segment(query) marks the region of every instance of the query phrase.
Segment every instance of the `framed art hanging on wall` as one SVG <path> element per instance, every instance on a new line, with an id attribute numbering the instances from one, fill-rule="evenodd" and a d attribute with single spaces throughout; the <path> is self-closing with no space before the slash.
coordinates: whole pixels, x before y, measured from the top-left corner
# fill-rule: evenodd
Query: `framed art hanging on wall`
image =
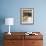
<path id="1" fill-rule="evenodd" d="M 34 24 L 34 8 L 20 8 L 20 23 L 23 24 Z"/>

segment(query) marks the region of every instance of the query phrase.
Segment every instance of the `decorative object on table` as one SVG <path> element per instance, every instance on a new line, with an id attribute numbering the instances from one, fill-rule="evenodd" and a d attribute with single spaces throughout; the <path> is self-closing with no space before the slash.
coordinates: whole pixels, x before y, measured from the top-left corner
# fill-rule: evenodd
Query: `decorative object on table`
<path id="1" fill-rule="evenodd" d="M 20 23 L 23 24 L 33 24 L 34 22 L 34 8 L 21 8 L 20 11 Z"/>
<path id="2" fill-rule="evenodd" d="M 25 35 L 38 35 L 38 34 L 34 32 L 35 33 L 31 32 L 26 32 Z"/>
<path id="3" fill-rule="evenodd" d="M 11 35 L 10 30 L 10 26 L 14 24 L 14 18 L 5 18 L 5 25 L 9 25 L 9 30 L 8 34 Z"/>

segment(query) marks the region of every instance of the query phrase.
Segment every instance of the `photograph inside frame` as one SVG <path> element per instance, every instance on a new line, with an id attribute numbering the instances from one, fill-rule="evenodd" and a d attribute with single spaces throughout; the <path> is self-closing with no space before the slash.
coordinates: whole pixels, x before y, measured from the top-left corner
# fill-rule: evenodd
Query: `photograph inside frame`
<path id="1" fill-rule="evenodd" d="M 22 16 L 21 15 L 22 19 L 22 24 L 33 24 L 33 8 L 22 8 L 21 10 L 21 14 Z"/>

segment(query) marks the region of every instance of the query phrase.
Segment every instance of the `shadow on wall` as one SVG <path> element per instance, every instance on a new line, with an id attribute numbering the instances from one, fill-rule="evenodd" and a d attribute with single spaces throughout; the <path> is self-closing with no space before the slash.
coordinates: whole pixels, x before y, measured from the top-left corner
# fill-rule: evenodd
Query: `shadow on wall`
<path id="1" fill-rule="evenodd" d="M 5 33 L 2 33 L 2 26 L 5 22 L 5 17 L 4 16 L 0 16 L 0 46 L 3 46 L 3 34 Z"/>
<path id="2" fill-rule="evenodd" d="M 0 16 L 0 33 L 2 33 L 2 26 L 4 25 L 5 21 L 5 17 L 4 16 Z"/>

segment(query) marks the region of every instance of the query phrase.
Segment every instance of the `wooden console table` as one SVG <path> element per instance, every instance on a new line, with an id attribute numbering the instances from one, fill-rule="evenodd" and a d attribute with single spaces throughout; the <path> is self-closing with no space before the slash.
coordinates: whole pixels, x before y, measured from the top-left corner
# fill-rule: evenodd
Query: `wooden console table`
<path id="1" fill-rule="evenodd" d="M 43 46 L 43 35 L 39 32 L 35 32 L 36 33 L 39 35 L 25 35 L 26 32 L 11 32 L 11 35 L 8 35 L 6 31 L 4 34 L 4 46 Z M 33 32 L 33 33 L 34 33 L 34 32 Z"/>

